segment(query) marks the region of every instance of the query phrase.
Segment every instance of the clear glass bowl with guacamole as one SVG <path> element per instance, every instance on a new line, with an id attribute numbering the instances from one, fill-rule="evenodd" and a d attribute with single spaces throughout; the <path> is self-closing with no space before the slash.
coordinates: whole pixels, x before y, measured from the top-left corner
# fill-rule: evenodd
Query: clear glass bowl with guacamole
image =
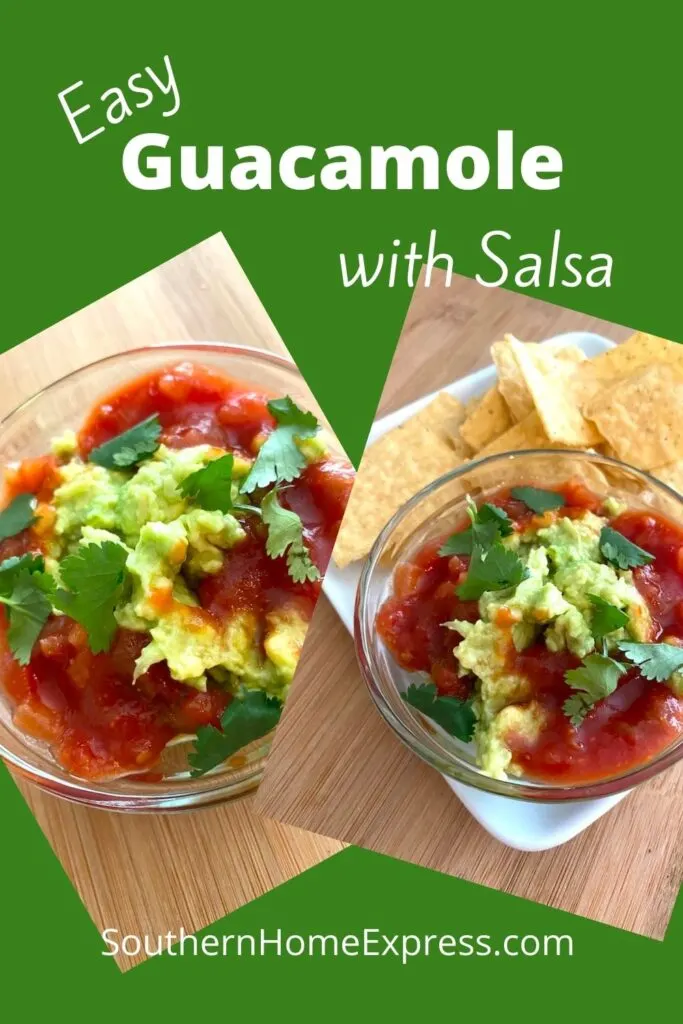
<path id="1" fill-rule="evenodd" d="M 466 464 L 423 489 L 396 514 L 380 534 L 363 569 L 356 602 L 355 639 L 360 668 L 380 713 L 407 746 L 446 776 L 484 791 L 527 800 L 578 800 L 620 793 L 670 767 L 683 756 L 683 498 L 653 477 L 606 456 L 583 451 L 535 450 L 500 454 Z"/>
<path id="2" fill-rule="evenodd" d="M 64 799 L 125 811 L 169 811 L 219 802 L 244 794 L 258 785 L 353 481 L 353 470 L 337 446 L 295 365 L 280 355 L 238 345 L 199 343 L 164 345 L 125 352 L 93 363 L 52 384 L 10 414 L 0 428 L 0 754 L 19 775 Z"/>

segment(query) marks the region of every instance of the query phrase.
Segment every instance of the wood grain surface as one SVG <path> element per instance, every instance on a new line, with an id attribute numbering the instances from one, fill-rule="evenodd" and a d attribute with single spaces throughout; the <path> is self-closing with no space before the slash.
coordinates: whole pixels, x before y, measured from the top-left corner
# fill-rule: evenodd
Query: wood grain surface
<path id="1" fill-rule="evenodd" d="M 289 702 L 279 727 L 266 776 L 257 796 L 257 809 L 278 820 L 652 937 L 663 938 L 683 874 L 683 764 L 645 785 L 580 836 L 562 847 L 540 854 L 522 854 L 497 843 L 473 820 L 439 775 L 396 740 L 375 709 L 358 672 L 352 639 L 327 604 L 317 608 Z M 387 412 L 490 363 L 489 344 L 509 330 L 524 340 L 539 340 L 573 329 L 593 331 L 623 342 L 630 330 L 501 289 L 485 289 L 468 279 L 454 278 L 451 289 L 417 287 L 380 405 L 380 413 Z"/>
<path id="2" fill-rule="evenodd" d="M 107 813 L 69 804 L 21 783 L 23 793 L 99 930 L 116 927 L 123 933 L 158 935 L 177 930 L 196 931 L 342 849 L 341 843 L 255 816 L 252 796 L 215 808 L 174 815 L 135 816 Z M 96 358 L 141 345 L 164 341 L 223 340 L 284 352 L 284 345 L 222 235 L 218 234 L 0 357 L 0 417 L 41 387 Z M 124 958 L 121 967 L 134 966 L 135 959 Z"/>

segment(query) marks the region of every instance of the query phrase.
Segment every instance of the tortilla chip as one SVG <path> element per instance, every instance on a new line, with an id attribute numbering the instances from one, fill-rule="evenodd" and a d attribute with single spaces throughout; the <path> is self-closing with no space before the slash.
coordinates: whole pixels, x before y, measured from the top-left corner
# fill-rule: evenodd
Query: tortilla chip
<path id="1" fill-rule="evenodd" d="M 584 413 L 597 394 L 606 387 L 620 380 L 628 378 L 654 364 L 660 363 L 670 366 L 678 376 L 683 377 L 683 345 L 644 332 L 636 332 L 623 343 L 587 361 L 579 367 L 571 383 L 577 401 Z"/>
<path id="2" fill-rule="evenodd" d="M 513 422 L 521 422 L 533 411 L 534 405 L 516 359 L 512 350 L 511 341 L 516 340 L 513 335 L 506 335 L 504 340 L 494 342 L 491 347 L 491 353 L 496 367 L 498 378 L 498 389 L 507 404 Z"/>
<path id="3" fill-rule="evenodd" d="M 521 422 L 514 425 L 507 431 L 484 447 L 478 453 L 478 457 L 484 457 L 502 452 L 538 448 L 544 448 L 564 447 L 560 445 L 554 445 L 549 441 L 537 412 L 533 411 Z"/>
<path id="4" fill-rule="evenodd" d="M 403 424 L 385 434 L 366 450 L 360 465 L 333 553 L 336 564 L 342 569 L 352 562 L 366 557 L 380 532 L 394 513 L 423 487 L 459 465 L 464 460 L 451 442 L 425 425 L 430 419 L 431 404 Z M 442 402 L 440 406 L 452 408 L 452 404 Z"/>
<path id="5" fill-rule="evenodd" d="M 653 470 L 653 474 L 657 479 L 666 484 L 683 496 L 683 459 L 677 461 Z"/>
<path id="6" fill-rule="evenodd" d="M 469 453 L 460 436 L 460 428 L 465 418 L 465 407 L 461 401 L 443 390 L 433 400 L 410 419 L 416 426 L 431 431 L 449 443 L 457 453 L 464 458 Z"/>
<path id="7" fill-rule="evenodd" d="M 580 372 L 594 378 L 610 380 L 632 376 L 635 372 L 646 368 L 655 363 L 665 363 L 676 367 L 683 377 L 683 345 L 657 336 L 637 331 L 623 343 L 588 361 L 586 366 L 580 368 Z"/>
<path id="8" fill-rule="evenodd" d="M 556 358 L 577 364 L 588 360 L 584 351 L 575 345 L 563 345 L 560 343 L 551 343 L 543 345 L 543 351 L 551 351 Z"/>
<path id="9" fill-rule="evenodd" d="M 535 351 L 515 339 L 510 339 L 510 349 L 518 363 L 519 369 L 548 438 L 551 442 L 576 447 L 588 447 L 602 440 L 595 426 L 584 417 L 571 390 L 567 388 L 567 377 L 576 372 L 575 365 L 570 361 L 558 358 L 552 351 L 544 351 L 539 346 Z"/>
<path id="10" fill-rule="evenodd" d="M 460 429 L 460 434 L 465 441 L 474 451 L 478 451 L 497 438 L 512 426 L 512 422 L 508 407 L 497 388 L 493 386 L 478 403 L 475 409 L 467 416 Z"/>
<path id="11" fill-rule="evenodd" d="M 400 527 L 394 531 L 390 543 L 387 547 L 383 561 L 392 561 L 413 532 L 452 501 L 462 496 L 467 490 L 466 482 L 463 477 L 442 486 L 437 493 L 422 501 L 417 509 L 405 517 Z"/>
<path id="12" fill-rule="evenodd" d="M 670 364 L 657 364 L 625 380 L 621 380 L 599 393 L 586 409 L 586 416 L 594 421 L 598 429 L 620 460 L 642 469 L 652 469 L 683 459 L 683 423 L 680 413 L 683 403 L 683 379 L 672 375 Z"/>

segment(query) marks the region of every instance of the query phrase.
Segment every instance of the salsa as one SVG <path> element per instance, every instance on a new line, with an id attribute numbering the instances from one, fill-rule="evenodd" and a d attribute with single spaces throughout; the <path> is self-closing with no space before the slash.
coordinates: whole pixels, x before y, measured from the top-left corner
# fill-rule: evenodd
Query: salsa
<path id="1" fill-rule="evenodd" d="M 299 583 L 292 578 L 286 558 L 266 554 L 267 529 L 262 517 L 235 512 L 234 518 L 196 508 L 188 515 L 188 502 L 175 482 L 182 467 L 173 453 L 196 450 L 200 468 L 218 454 L 230 453 L 248 469 L 278 424 L 267 405 L 274 396 L 205 367 L 184 363 L 139 377 L 98 402 L 82 425 L 68 460 L 58 453 L 30 459 L 6 471 L 5 506 L 20 494 L 36 495 L 36 521 L 29 528 L 0 542 L 0 562 L 29 553 L 51 556 L 88 534 L 126 544 L 132 559 L 147 559 L 132 585 L 153 578 L 142 597 L 130 598 L 123 625 L 119 625 L 108 650 L 93 653 L 86 629 L 67 614 L 51 614 L 33 648 L 29 663 L 22 666 L 9 647 L 7 610 L 0 605 L 0 680 L 12 703 L 15 725 L 26 733 L 48 743 L 61 766 L 78 776 L 102 780 L 131 772 L 152 781 L 162 751 L 173 738 L 209 725 L 220 728 L 221 715 L 242 689 L 262 686 L 282 700 L 316 601 L 354 479 L 349 463 L 324 451 L 315 452 L 299 475 L 278 493 L 279 505 L 301 517 L 303 543 L 315 571 Z M 155 414 L 160 425 L 159 452 L 143 465 L 148 476 L 159 462 L 160 477 L 128 499 L 135 470 L 96 472 L 119 494 L 118 505 L 95 495 L 90 526 L 83 528 L 81 491 L 65 511 L 58 501 L 69 471 L 79 487 L 93 465 L 88 460 L 92 451 Z M 173 631 L 182 630 L 178 662 L 198 639 L 222 645 L 218 660 L 222 673 L 208 660 L 198 681 L 194 670 L 181 680 L 173 662 L 158 658 L 134 679 L 137 664 L 156 636 L 156 647 L 165 643 L 162 626 L 172 614 Z M 179 531 L 188 559 L 180 568 L 165 536 L 182 521 L 188 539 Z M 140 511 L 148 501 L 152 521 L 159 500 L 168 496 L 178 507 L 172 512 L 162 505 L 161 524 L 150 523 L 158 538 Z M 133 534 L 124 532 L 121 515 L 122 501 L 128 501 L 137 518 Z M 67 515 L 78 518 L 78 535 Z"/>
<path id="2" fill-rule="evenodd" d="M 471 556 L 462 553 L 448 557 L 439 553 L 446 536 L 429 543 L 394 570 L 392 595 L 384 603 L 377 617 L 378 632 L 399 665 L 408 671 L 426 673 L 436 685 L 437 694 L 465 700 L 476 695 L 492 724 L 477 724 L 477 748 L 488 750 L 502 738 L 507 750 L 505 772 L 540 781 L 566 784 L 595 782 L 646 764 L 683 735 L 683 700 L 668 683 L 646 678 L 636 665 L 625 663 L 614 691 L 593 704 L 580 722 L 573 723 L 564 706 L 574 692 L 565 675 L 582 667 L 586 657 L 601 651 L 595 638 L 561 633 L 547 608 L 549 586 L 563 599 L 571 595 L 590 624 L 593 609 L 587 610 L 575 595 L 575 579 L 598 581 L 609 599 L 629 611 L 642 634 L 623 632 L 622 639 L 683 646 L 683 529 L 658 513 L 620 508 L 606 516 L 603 501 L 580 484 L 570 483 L 552 489 L 565 500 L 561 507 L 538 515 L 504 489 L 485 499 L 506 513 L 514 531 L 507 546 L 519 551 L 550 536 L 551 573 L 539 581 L 544 598 L 525 608 L 504 592 L 500 599 L 460 600 L 455 590 L 467 577 Z M 628 570 L 612 569 L 598 553 L 600 530 L 606 524 L 653 557 L 647 563 Z M 467 633 L 467 623 L 477 624 L 480 648 L 492 639 L 487 658 L 474 663 L 466 643 L 444 624 L 456 622 Z M 582 564 L 578 548 L 562 547 L 558 539 L 562 534 L 585 541 L 590 529 L 596 530 L 596 547 Z M 524 620 L 531 624 L 524 644 L 513 642 L 512 629 Z M 616 641 L 621 634 L 613 633 L 607 655 L 622 661 Z M 512 698 L 500 697 L 503 685 L 511 687 Z M 568 623 L 576 610 L 560 612 Z M 481 670 L 481 676 L 468 669 L 473 663 Z M 480 623 L 482 607 L 490 621 Z"/>

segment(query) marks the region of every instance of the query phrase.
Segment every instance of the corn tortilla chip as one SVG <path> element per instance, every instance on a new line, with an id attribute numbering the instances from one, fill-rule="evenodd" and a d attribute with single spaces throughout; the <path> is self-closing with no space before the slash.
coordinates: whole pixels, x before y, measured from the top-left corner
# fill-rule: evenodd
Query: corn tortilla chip
<path id="1" fill-rule="evenodd" d="M 597 395 L 586 409 L 586 416 L 594 421 L 602 435 L 621 460 L 642 469 L 653 469 L 683 459 L 683 420 L 679 412 L 683 405 L 683 379 L 673 375 L 668 364 L 657 364 L 625 380 L 619 381 Z"/>
<path id="2" fill-rule="evenodd" d="M 478 452 L 478 457 L 483 457 L 508 451 L 515 451 L 534 448 L 545 448 L 564 447 L 560 445 L 554 445 L 549 441 L 537 412 L 533 410 L 522 422 L 513 425 L 510 429 L 487 445 Z"/>
<path id="3" fill-rule="evenodd" d="M 447 439 L 424 424 L 431 420 L 427 408 L 384 435 L 368 448 L 363 456 L 334 550 L 334 560 L 340 568 L 367 556 L 375 540 L 392 515 L 422 488 L 461 463 L 464 459 Z"/>
<path id="4" fill-rule="evenodd" d="M 394 558 L 396 554 L 413 532 L 434 515 L 435 515 L 447 504 L 466 493 L 467 488 L 463 477 L 442 486 L 437 493 L 432 495 L 421 502 L 418 508 L 407 516 L 399 528 L 395 530 L 386 551 L 383 561 L 389 561 Z"/>
<path id="5" fill-rule="evenodd" d="M 443 390 L 427 405 L 409 420 L 415 425 L 431 431 L 449 443 L 457 453 L 465 457 L 468 450 L 465 446 L 460 436 L 460 428 L 465 418 L 465 407 L 461 401 Z"/>
<path id="6" fill-rule="evenodd" d="M 587 360 L 586 354 L 577 346 L 572 344 L 568 345 L 564 345 L 560 342 L 546 344 L 542 346 L 542 351 L 547 351 L 552 353 L 556 358 L 577 364 Z"/>
<path id="7" fill-rule="evenodd" d="M 683 496 L 683 459 L 677 461 L 661 467 L 653 471 L 653 475 L 659 480 L 671 487 Z"/>
<path id="8" fill-rule="evenodd" d="M 496 367 L 498 378 L 498 388 L 508 407 L 513 422 L 521 422 L 533 411 L 534 405 L 526 384 L 521 374 L 518 363 L 512 350 L 511 341 L 516 340 L 513 335 L 506 335 L 503 340 L 494 342 L 490 349 Z"/>
<path id="9" fill-rule="evenodd" d="M 676 374 L 683 377 L 683 345 L 657 336 L 637 331 L 623 343 L 582 364 L 571 381 L 571 387 L 578 403 L 584 412 L 597 394 L 603 389 L 619 380 L 626 379 L 654 364 L 660 363 L 669 365 Z"/>
<path id="10" fill-rule="evenodd" d="M 518 364 L 519 369 L 548 438 L 551 442 L 576 447 L 588 447 L 600 441 L 601 437 L 595 426 L 584 417 L 572 393 L 566 386 L 567 377 L 577 371 L 571 361 L 560 359 L 550 351 L 544 351 L 539 346 L 535 351 L 515 339 L 510 339 L 510 348 Z"/>
<path id="11" fill-rule="evenodd" d="M 508 407 L 497 388 L 493 386 L 478 403 L 476 408 L 467 416 L 460 429 L 460 434 L 465 441 L 474 451 L 478 451 L 510 428 L 512 423 Z"/>

